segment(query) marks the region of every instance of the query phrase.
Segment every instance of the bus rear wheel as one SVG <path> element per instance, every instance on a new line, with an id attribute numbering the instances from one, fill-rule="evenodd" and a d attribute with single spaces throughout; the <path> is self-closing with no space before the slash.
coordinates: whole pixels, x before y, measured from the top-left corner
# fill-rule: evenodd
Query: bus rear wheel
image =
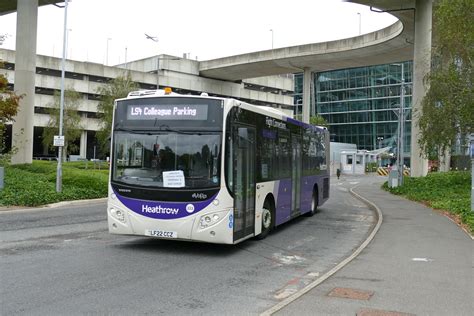
<path id="1" fill-rule="evenodd" d="M 309 216 L 312 216 L 316 214 L 318 210 L 318 192 L 316 187 L 313 191 L 313 193 L 311 203 L 311 208 L 310 212 L 306 213 L 308 217 Z"/>

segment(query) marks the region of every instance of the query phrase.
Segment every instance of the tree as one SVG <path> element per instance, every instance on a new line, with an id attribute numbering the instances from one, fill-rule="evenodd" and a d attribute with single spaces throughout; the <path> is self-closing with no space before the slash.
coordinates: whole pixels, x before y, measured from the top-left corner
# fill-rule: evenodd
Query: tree
<path id="1" fill-rule="evenodd" d="M 11 151 L 6 153 L 7 147 L 5 143 L 5 138 L 6 124 L 9 122 L 13 122 L 16 115 L 18 111 L 20 99 L 24 96 L 22 95 L 17 95 L 12 91 L 8 89 L 8 81 L 6 77 L 2 74 L 0 74 L 0 157 L 2 161 L 9 161 Z"/>
<path id="2" fill-rule="evenodd" d="M 318 115 L 310 117 L 310 123 L 311 125 L 315 125 L 319 126 L 328 127 L 329 124 L 328 123 L 322 116 Z"/>
<path id="3" fill-rule="evenodd" d="M 75 143 L 80 138 L 83 128 L 81 125 L 81 117 L 78 111 L 78 105 L 82 95 L 73 89 L 65 91 L 64 99 L 63 120 L 63 134 L 65 139 L 65 143 L 63 148 L 64 160 L 68 155 L 70 153 L 79 150 L 79 148 Z M 43 132 L 43 144 L 53 149 L 53 139 L 55 135 L 59 135 L 60 107 L 60 93 L 55 91 L 54 98 L 54 102 L 48 109 L 48 113 L 50 117 L 49 121 Z"/>
<path id="4" fill-rule="evenodd" d="M 433 34 L 434 34 L 433 64 L 431 72 L 425 79 L 425 83 L 429 85 L 429 89 L 422 102 L 422 112 L 419 123 L 421 134 L 419 143 L 425 156 L 436 155 L 440 156 L 450 150 L 456 139 L 460 137 L 461 142 L 466 142 L 466 135 L 473 133 L 474 119 L 474 110 L 473 73 L 472 64 L 474 56 L 474 25 L 473 20 L 474 0 L 440 0 L 434 8 Z"/>
<path id="5" fill-rule="evenodd" d="M 109 143 L 112 126 L 113 108 L 115 99 L 123 98 L 127 96 L 130 91 L 139 90 L 138 84 L 132 81 L 130 73 L 127 73 L 124 77 L 120 76 L 108 82 L 108 84 L 98 88 L 97 93 L 101 95 L 100 101 L 98 107 L 99 113 L 100 111 L 101 128 L 97 134 L 97 138 L 99 142 L 102 152 L 108 152 L 110 148 Z"/>

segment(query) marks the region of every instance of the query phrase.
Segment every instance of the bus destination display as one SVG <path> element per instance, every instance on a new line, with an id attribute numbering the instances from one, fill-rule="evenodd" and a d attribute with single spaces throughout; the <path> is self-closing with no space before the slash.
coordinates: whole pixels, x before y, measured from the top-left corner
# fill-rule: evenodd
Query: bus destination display
<path id="1" fill-rule="evenodd" d="M 196 105 L 183 105 L 185 104 L 175 105 L 162 104 L 158 105 L 128 105 L 127 110 L 127 120 L 153 120 L 157 119 L 170 120 L 207 120 L 208 114 L 208 105 L 204 104 Z"/>

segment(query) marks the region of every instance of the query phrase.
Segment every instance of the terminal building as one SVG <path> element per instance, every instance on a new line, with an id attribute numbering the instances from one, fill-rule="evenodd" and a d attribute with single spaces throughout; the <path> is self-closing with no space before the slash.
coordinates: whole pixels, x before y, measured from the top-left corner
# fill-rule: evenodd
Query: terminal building
<path id="1" fill-rule="evenodd" d="M 239 82 L 232 82 L 206 78 L 199 76 L 198 61 L 170 56 L 161 55 L 114 66 L 106 66 L 95 63 L 67 60 L 65 68 L 65 89 L 79 92 L 82 98 L 78 106 L 78 110 L 81 117 L 82 134 L 77 143 L 79 150 L 70 154 L 88 159 L 97 158 L 105 158 L 105 153 L 101 153 L 95 136 L 96 132 L 101 128 L 97 107 L 101 97 L 98 93 L 98 89 L 112 79 L 130 73 L 132 80 L 138 84 L 141 89 L 156 89 L 158 84 L 160 88 L 171 87 L 173 91 L 182 94 L 198 95 L 204 92 L 211 96 L 235 98 L 256 105 L 277 108 L 289 115 L 293 115 L 293 75 L 284 75 L 246 79 Z M 34 107 L 33 131 L 33 159 L 44 159 L 55 156 L 55 151 L 43 145 L 42 137 L 43 131 L 50 119 L 48 108 L 53 107 L 55 102 L 54 92 L 60 92 L 61 80 L 61 58 L 37 55 L 36 64 Z M 0 70 L 7 78 L 13 91 L 15 76 L 15 51 L 0 49 Z M 7 148 L 11 143 L 12 125 L 7 127 Z"/>
<path id="2" fill-rule="evenodd" d="M 356 144 L 358 149 L 370 151 L 387 147 L 391 148 L 390 153 L 394 153 L 397 145 L 398 121 L 398 109 L 401 101 L 400 97 L 402 85 L 401 63 L 393 64 L 377 65 L 346 69 L 341 69 L 313 74 L 314 82 L 313 86 L 312 110 L 327 121 L 331 135 L 331 140 L 335 142 Z M 403 63 L 405 123 L 404 136 L 404 157 L 407 165 L 410 155 L 412 86 L 413 70 L 413 61 L 407 61 Z M 297 113 L 301 113 L 301 109 L 303 89 L 303 75 L 298 73 L 295 77 L 295 93 L 294 97 Z"/>

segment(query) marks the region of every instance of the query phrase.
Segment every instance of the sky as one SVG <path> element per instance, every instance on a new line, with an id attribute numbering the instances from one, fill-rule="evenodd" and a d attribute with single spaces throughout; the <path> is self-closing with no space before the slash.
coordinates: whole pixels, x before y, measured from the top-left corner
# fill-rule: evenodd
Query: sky
<path id="1" fill-rule="evenodd" d="M 166 54 L 181 57 L 185 54 L 192 59 L 205 60 L 270 49 L 277 48 L 341 39 L 359 35 L 359 26 L 362 35 L 385 27 L 394 23 L 397 19 L 386 13 L 370 12 L 370 7 L 334 0 L 145 0 L 73 0 L 68 4 L 67 29 L 68 36 L 67 59 L 112 65 L 145 58 L 159 54 Z M 62 56 L 64 20 L 64 9 L 51 5 L 39 7 L 38 15 L 37 54 L 58 57 Z M 15 49 L 16 33 L 16 13 L 0 16 L 0 35 L 7 35 L 0 48 Z M 145 33 L 158 39 L 156 42 L 146 38 Z"/>

